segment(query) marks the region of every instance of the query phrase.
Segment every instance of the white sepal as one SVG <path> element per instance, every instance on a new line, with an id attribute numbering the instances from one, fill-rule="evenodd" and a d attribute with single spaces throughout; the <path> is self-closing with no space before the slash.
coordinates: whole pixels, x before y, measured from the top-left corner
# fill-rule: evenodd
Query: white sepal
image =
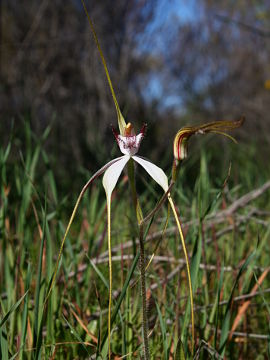
<path id="1" fill-rule="evenodd" d="M 120 157 L 118 161 L 113 164 L 106 170 L 104 175 L 103 178 L 103 184 L 107 197 L 110 199 L 112 193 L 121 174 L 123 170 L 123 169 L 131 157 L 127 155 L 124 156 Z"/>
<path id="2" fill-rule="evenodd" d="M 108 168 L 109 167 L 113 164 L 121 159 L 122 159 L 123 156 L 116 158 L 110 161 L 97 171 L 90 179 L 86 184 L 84 187 L 85 191 L 93 181 L 105 172 Z"/>
<path id="3" fill-rule="evenodd" d="M 167 192 L 168 188 L 168 179 L 166 175 L 163 170 L 154 164 L 142 158 L 137 156 L 133 156 L 132 158 L 143 167 L 154 180 L 162 187 L 165 192 Z M 107 172 L 109 170 L 108 168 Z"/>

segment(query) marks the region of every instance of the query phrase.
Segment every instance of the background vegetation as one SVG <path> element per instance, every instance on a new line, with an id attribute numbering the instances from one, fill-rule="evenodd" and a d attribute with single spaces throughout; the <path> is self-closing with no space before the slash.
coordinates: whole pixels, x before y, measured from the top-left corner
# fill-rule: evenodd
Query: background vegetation
<path id="1" fill-rule="evenodd" d="M 148 122 L 148 132 L 140 151 L 169 173 L 172 159 L 172 141 L 177 130 L 186 124 L 236 118 L 245 113 L 247 120 L 242 129 L 234 133 L 240 144 L 235 145 L 222 138 L 192 138 L 188 159 L 184 162 L 179 179 L 173 190 L 184 227 L 192 268 L 195 287 L 197 355 L 202 358 L 261 359 L 269 357 L 269 172 L 269 104 L 270 7 L 267 1 L 240 1 L 233 3 L 226 1 L 191 1 L 189 6 L 171 1 L 130 1 L 116 0 L 113 7 L 109 1 L 89 2 L 88 7 L 105 54 L 123 114 L 139 128 L 143 122 Z M 87 179 L 118 152 L 111 133 L 110 124 L 116 125 L 116 115 L 100 61 L 80 1 L 37 2 L 29 0 L 27 6 L 22 2 L 3 0 L 1 4 L 0 134 L 1 138 L 0 164 L 1 178 L 0 219 L 0 342 L 2 358 L 89 358 L 100 346 L 106 330 L 107 285 L 106 220 L 105 198 L 100 181 L 85 196 L 67 241 L 56 285 L 49 302 L 46 317 L 42 318 L 44 298 L 64 230 L 76 198 Z M 154 220 L 147 236 L 146 252 L 150 256 L 158 244 L 156 256 L 147 273 L 149 312 L 151 330 L 150 345 L 154 359 L 168 359 L 174 354 L 181 333 L 185 350 L 190 342 L 188 331 L 187 285 L 181 248 L 171 219 L 163 239 L 161 235 L 167 214 L 165 206 Z M 124 288 L 126 292 L 114 325 L 112 351 L 119 356 L 130 353 L 129 358 L 139 357 L 141 341 L 140 323 L 141 319 L 138 272 L 135 266 L 128 288 L 123 286 L 137 251 L 137 234 L 127 181 L 124 176 L 113 198 L 114 294 L 116 301 Z M 141 170 L 137 177 L 137 184 L 145 214 L 153 208 L 160 195 L 159 190 Z M 234 321 L 242 310 L 244 315 L 234 329 Z"/>

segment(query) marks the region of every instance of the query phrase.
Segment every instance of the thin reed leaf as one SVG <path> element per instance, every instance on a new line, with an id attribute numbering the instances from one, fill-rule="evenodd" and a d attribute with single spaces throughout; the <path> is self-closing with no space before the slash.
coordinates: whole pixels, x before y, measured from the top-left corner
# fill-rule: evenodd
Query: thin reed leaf
<path id="1" fill-rule="evenodd" d="M 40 317 L 40 302 L 41 292 L 42 282 L 41 284 L 42 277 L 43 255 L 45 239 L 45 237 L 46 217 L 47 203 L 45 199 L 45 205 L 43 213 L 43 224 L 41 237 L 40 242 L 39 258 L 38 263 L 37 281 L 36 285 L 35 294 L 35 301 L 34 320 L 33 331 L 34 337 L 34 341 L 33 343 L 34 347 L 36 346 L 38 334 Z"/>
<path id="2" fill-rule="evenodd" d="M 49 183 L 49 188 L 53 196 L 53 199 L 56 204 L 58 203 L 58 195 L 57 190 L 56 183 L 53 171 L 51 167 L 50 162 L 48 156 L 44 150 L 42 148 L 41 150 L 41 154 L 45 165 L 47 170 L 46 173 Z"/>
<path id="3" fill-rule="evenodd" d="M 54 318 L 54 313 L 56 310 L 56 306 L 58 299 L 57 289 L 52 293 L 51 297 L 48 301 L 47 316 L 47 341 L 53 343 L 55 343 L 55 333 L 54 329 L 55 325 Z M 45 236 L 46 236 L 46 274 L 52 274 L 53 270 L 53 258 L 54 254 L 53 249 L 53 241 L 48 221 L 49 221 L 47 216 L 47 218 L 45 232 L 46 232 Z M 48 281 L 48 278 L 45 279 Z"/>
<path id="4" fill-rule="evenodd" d="M 12 145 L 11 141 L 9 141 L 7 146 L 5 150 L 4 151 L 3 155 L 1 156 L 2 160 L 2 162 L 1 160 L 2 164 L 6 163 L 8 159 L 11 149 L 11 145 Z"/>
<path id="5" fill-rule="evenodd" d="M 89 255 L 85 254 L 88 259 L 90 265 L 94 270 L 97 274 L 99 278 L 100 278 L 102 282 L 109 291 L 109 284 L 107 280 L 105 278 L 102 273 L 94 263 L 88 256 Z"/>
<path id="6" fill-rule="evenodd" d="M 125 331 L 124 335 L 125 337 L 125 348 L 123 348 L 123 354 L 129 354 L 127 357 L 128 360 L 132 360 L 133 347 L 132 344 L 132 336 L 133 334 L 131 326 L 132 322 L 132 318 L 131 299 L 130 290 L 127 286 L 126 292 L 125 305 L 125 310 L 127 314 L 126 324 L 125 325 Z"/>
<path id="7" fill-rule="evenodd" d="M 224 356 L 226 345 L 229 335 L 230 326 L 231 312 L 231 304 L 232 306 L 234 292 L 241 276 L 250 263 L 254 258 L 256 254 L 257 246 L 256 248 L 247 258 L 241 267 L 238 273 L 232 288 L 230 295 L 229 300 L 227 304 L 221 330 L 221 335 L 219 349 L 219 353 L 221 353 L 221 356 Z"/>
<path id="8" fill-rule="evenodd" d="M 218 284 L 218 289 L 216 298 L 216 302 L 214 308 L 214 309 L 216 308 L 215 326 L 214 343 L 214 347 L 217 351 L 217 344 L 218 328 L 220 316 L 220 307 L 219 302 L 220 304 L 220 298 L 223 285 L 224 277 L 224 265 L 221 269 L 220 276 Z"/>
<path id="9" fill-rule="evenodd" d="M 92 20 L 91 20 L 86 7 L 84 0 L 81 0 L 82 4 L 88 20 L 90 27 L 92 33 L 101 59 L 102 61 L 106 76 L 111 92 L 116 110 L 117 114 L 119 130 L 120 130 L 121 135 L 124 135 L 124 130 L 126 126 L 126 123 L 119 107 L 117 100 L 111 80 L 106 62 L 95 30 Z"/>
<path id="10" fill-rule="evenodd" d="M 19 352 L 17 352 L 12 356 L 7 359 L 9 360 L 16 360 L 14 359 L 18 358 L 18 356 L 22 353 L 23 345 L 22 345 L 18 351 Z"/>
<path id="11" fill-rule="evenodd" d="M 22 322 L 21 339 L 20 337 L 21 350 L 23 350 L 24 349 L 26 336 L 27 330 L 28 307 L 29 305 L 29 295 L 28 292 L 25 298 L 23 311 Z M 32 275 L 31 263 L 29 261 L 28 265 L 26 279 L 25 283 L 25 287 L 26 291 L 29 291 Z M 23 358 L 23 351 L 20 351 L 19 354 L 19 358 L 22 360 Z"/>
<path id="12" fill-rule="evenodd" d="M 0 329 L 0 349 L 1 359 L 5 360 L 9 360 L 9 356 L 8 343 L 8 339 L 7 335 L 6 328 L 5 326 L 1 326 Z"/>
<path id="13" fill-rule="evenodd" d="M 162 343 L 161 341 L 162 346 L 161 350 L 162 356 L 163 359 L 168 360 L 168 348 L 167 333 L 166 322 L 166 318 L 163 317 L 159 306 L 157 301 L 155 301 L 156 306 L 159 320 L 161 331 L 162 339 Z"/>
<path id="14" fill-rule="evenodd" d="M 28 293 L 29 290 L 27 290 L 21 298 L 13 305 L 11 307 L 0 321 L 0 327 L 2 328 L 7 321 L 10 317 L 10 315 L 14 312 L 15 312 L 22 302 Z"/>
<path id="15" fill-rule="evenodd" d="M 88 350 L 80 336 L 76 330 L 65 317 L 63 314 L 62 316 L 65 322 L 68 326 L 70 329 L 71 336 L 72 334 L 79 342 L 79 343 L 83 348 L 89 357 L 91 355 Z"/>
<path id="16" fill-rule="evenodd" d="M 268 319 L 270 319 L 270 307 L 268 301 L 267 301 L 261 288 L 261 283 L 260 285 L 257 277 L 254 271 L 254 277 L 258 286 L 260 295 L 263 301 L 263 302 L 268 314 Z M 268 332 L 267 349 L 268 357 L 270 357 L 270 322 L 268 321 L 267 320 Z"/>

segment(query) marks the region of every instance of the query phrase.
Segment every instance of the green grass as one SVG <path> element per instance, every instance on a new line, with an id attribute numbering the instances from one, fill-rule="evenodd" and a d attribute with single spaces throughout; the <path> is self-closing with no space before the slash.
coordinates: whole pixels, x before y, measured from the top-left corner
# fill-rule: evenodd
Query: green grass
<path id="1" fill-rule="evenodd" d="M 49 286 L 60 245 L 71 211 L 82 186 L 91 175 L 78 170 L 78 179 L 70 179 L 78 192 L 72 194 L 61 189 L 61 181 L 56 181 L 50 162 L 51 154 L 45 153 L 44 144 L 49 134 L 49 129 L 41 139 L 37 139 L 26 124 L 24 131 L 24 148 L 19 155 L 16 139 L 12 139 L 6 147 L 0 149 L 1 192 L 0 211 L 0 358 L 5 359 L 62 359 L 107 358 L 108 265 L 106 231 L 106 198 L 100 180 L 86 193 L 67 239 L 56 281 L 47 305 L 43 306 Z M 233 150 L 229 157 L 232 162 L 231 175 L 224 187 L 224 182 L 228 173 L 229 161 L 221 166 L 222 158 L 206 146 L 199 154 L 192 155 L 184 162 L 179 178 L 172 191 L 183 226 L 191 262 L 191 272 L 195 305 L 196 347 L 194 355 L 201 359 L 219 358 L 223 356 L 230 359 L 263 359 L 270 355 L 269 325 L 270 278 L 268 274 L 250 299 L 242 297 L 249 294 L 263 272 L 269 265 L 269 237 L 270 233 L 269 204 L 269 190 L 250 202 L 245 203 L 230 214 L 226 213 L 232 203 L 268 180 L 269 169 L 259 161 L 253 162 L 254 154 L 245 146 L 227 144 Z M 156 255 L 146 274 L 148 292 L 149 342 L 152 359 L 192 358 L 189 352 L 191 342 L 190 315 L 187 279 L 183 254 L 173 218 L 169 219 L 168 227 L 161 239 L 167 213 L 165 204 L 145 231 L 145 251 L 149 258 L 158 244 Z M 130 359 L 140 358 L 142 343 L 141 323 L 142 319 L 138 258 L 138 234 L 128 184 L 123 176 L 112 200 L 113 290 L 114 300 L 112 310 L 112 352 Z M 141 170 L 137 177 L 142 208 L 146 213 L 153 208 L 162 194 L 145 173 Z M 231 338 L 230 331 L 239 309 L 245 300 L 252 300 Z"/>

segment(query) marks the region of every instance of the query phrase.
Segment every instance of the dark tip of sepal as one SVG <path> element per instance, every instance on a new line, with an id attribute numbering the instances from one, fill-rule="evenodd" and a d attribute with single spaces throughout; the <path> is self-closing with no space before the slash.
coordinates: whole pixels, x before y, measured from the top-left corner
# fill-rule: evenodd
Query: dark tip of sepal
<path id="1" fill-rule="evenodd" d="M 142 135 L 145 136 L 147 129 L 147 125 L 145 122 L 141 128 L 140 133 L 144 134 Z"/>
<path id="2" fill-rule="evenodd" d="M 117 131 L 111 123 L 111 128 L 114 136 L 117 141 L 118 141 L 118 139 L 119 133 L 118 135 Z"/>

